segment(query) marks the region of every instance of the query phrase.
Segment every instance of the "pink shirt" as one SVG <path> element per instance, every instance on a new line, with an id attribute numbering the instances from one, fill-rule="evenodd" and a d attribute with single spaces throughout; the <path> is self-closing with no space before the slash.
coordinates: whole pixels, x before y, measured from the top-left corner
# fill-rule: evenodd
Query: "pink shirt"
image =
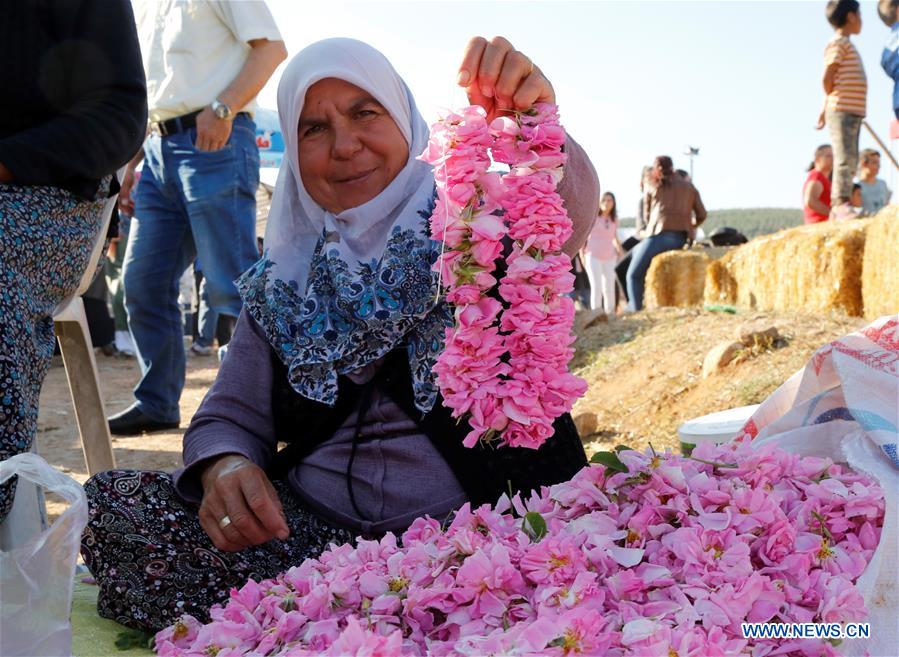
<path id="1" fill-rule="evenodd" d="M 618 226 L 617 220 L 603 216 L 599 216 L 596 221 L 587 241 L 586 250 L 589 255 L 594 258 L 600 260 L 617 260 L 617 255 L 614 244 Z"/>

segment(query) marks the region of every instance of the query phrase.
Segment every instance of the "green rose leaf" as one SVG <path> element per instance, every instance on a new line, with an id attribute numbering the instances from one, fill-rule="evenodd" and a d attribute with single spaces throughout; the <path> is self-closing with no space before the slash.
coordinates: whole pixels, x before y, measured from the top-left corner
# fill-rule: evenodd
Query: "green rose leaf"
<path id="1" fill-rule="evenodd" d="M 604 452 L 596 452 L 590 460 L 590 463 L 604 465 L 607 469 L 607 475 L 610 471 L 617 472 L 628 472 L 628 468 L 621 462 L 616 452 Z"/>
<path id="2" fill-rule="evenodd" d="M 133 648 L 146 648 L 151 647 L 155 635 L 138 630 L 129 629 L 119 633 L 115 641 L 115 645 L 118 650 L 123 651 L 131 650 Z"/>
<path id="3" fill-rule="evenodd" d="M 547 526 L 545 521 L 539 513 L 535 512 L 529 512 L 525 514 L 523 525 L 523 529 L 531 538 L 533 542 L 539 542 L 547 533 Z"/>

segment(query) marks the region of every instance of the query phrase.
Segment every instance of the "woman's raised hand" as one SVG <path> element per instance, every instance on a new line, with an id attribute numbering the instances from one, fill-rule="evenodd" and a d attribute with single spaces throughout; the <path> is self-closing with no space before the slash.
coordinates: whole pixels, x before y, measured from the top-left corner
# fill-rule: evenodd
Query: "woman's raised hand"
<path id="1" fill-rule="evenodd" d="M 216 547 L 225 551 L 237 551 L 250 546 L 262 544 L 273 538 L 286 539 L 290 533 L 278 495 L 264 471 L 248 459 L 238 454 L 228 454 L 215 460 L 203 470 L 201 477 L 204 494 L 199 512 L 200 523 Z"/>
<path id="2" fill-rule="evenodd" d="M 524 110 L 539 102 L 556 102 L 552 84 L 525 54 L 516 50 L 508 40 L 502 37 L 495 37 L 489 41 L 481 37 L 474 37 L 468 43 L 458 75 L 458 84 L 466 89 L 470 104 L 481 105 L 488 113 L 488 122 L 502 115 L 504 110 Z"/>

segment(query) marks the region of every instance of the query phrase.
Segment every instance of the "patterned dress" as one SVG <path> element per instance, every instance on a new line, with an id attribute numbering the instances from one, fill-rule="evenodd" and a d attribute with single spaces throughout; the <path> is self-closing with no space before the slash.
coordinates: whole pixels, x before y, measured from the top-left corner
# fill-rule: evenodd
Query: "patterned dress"
<path id="1" fill-rule="evenodd" d="M 330 525 L 306 509 L 284 480 L 272 481 L 279 496 L 290 532 L 286 541 L 274 539 L 264 544 L 235 552 L 225 552 L 215 547 L 200 524 L 196 507 L 184 501 L 176 492 L 171 475 L 161 472 L 114 470 L 95 475 L 85 485 L 89 506 L 89 522 L 82 536 L 82 557 L 99 585 L 98 610 L 100 615 L 136 629 L 155 632 L 173 623 L 186 612 L 207 623 L 211 605 L 226 602 L 231 588 L 244 586 L 248 579 L 260 580 L 273 577 L 310 557 L 318 557 L 331 543 L 342 544 L 353 540 L 353 533 Z"/>
<path id="2" fill-rule="evenodd" d="M 103 184 L 96 200 L 83 200 L 64 190 L 55 187 L 0 184 L 0 461 L 30 450 L 36 433 L 40 389 L 50 365 L 55 343 L 52 314 L 57 305 L 75 291 L 87 265 L 94 242 L 103 220 L 102 213 L 109 184 L 109 178 Z M 12 504 L 16 482 L 15 478 L 0 486 L 0 522 L 6 517 Z"/>

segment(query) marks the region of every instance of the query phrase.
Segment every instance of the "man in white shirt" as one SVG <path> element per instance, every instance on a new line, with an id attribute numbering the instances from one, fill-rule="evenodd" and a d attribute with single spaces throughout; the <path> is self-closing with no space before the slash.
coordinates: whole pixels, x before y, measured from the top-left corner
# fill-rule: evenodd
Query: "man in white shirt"
<path id="1" fill-rule="evenodd" d="M 234 280 L 257 260 L 255 228 L 255 195 L 260 171 L 253 118 L 256 96 L 288 53 L 269 10 L 262 0 L 135 0 L 135 16 L 140 38 L 149 99 L 149 133 L 143 149 L 127 166 L 120 197 L 123 211 L 134 215 L 124 265 L 124 287 L 130 327 L 144 375 L 134 391 L 136 403 L 108 420 L 111 432 L 118 435 L 136 435 L 146 431 L 178 427 L 180 421 L 179 402 L 185 378 L 182 318 L 178 302 L 178 279 L 197 256 L 203 263 L 211 309 L 234 323 L 242 305 Z M 135 167 L 146 156 L 135 200 L 130 200 Z"/>

